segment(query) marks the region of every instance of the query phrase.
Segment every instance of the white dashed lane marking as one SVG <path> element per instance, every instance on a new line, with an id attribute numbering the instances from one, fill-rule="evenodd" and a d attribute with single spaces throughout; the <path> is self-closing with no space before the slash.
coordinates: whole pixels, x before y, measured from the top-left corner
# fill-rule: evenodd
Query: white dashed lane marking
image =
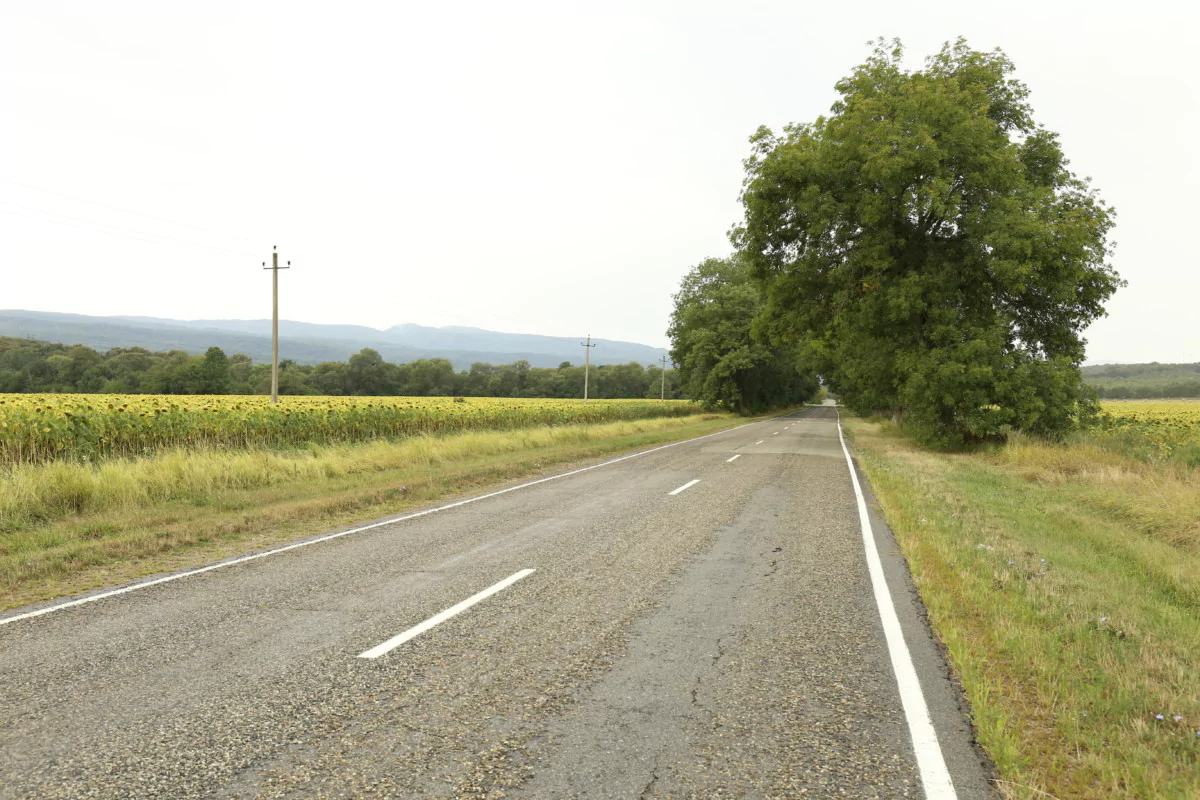
<path id="1" fill-rule="evenodd" d="M 394 637 L 360 654 L 358 658 L 373 659 L 378 658 L 400 645 L 431 629 L 533 573 L 534 569 L 524 569 L 413 627 Z"/>

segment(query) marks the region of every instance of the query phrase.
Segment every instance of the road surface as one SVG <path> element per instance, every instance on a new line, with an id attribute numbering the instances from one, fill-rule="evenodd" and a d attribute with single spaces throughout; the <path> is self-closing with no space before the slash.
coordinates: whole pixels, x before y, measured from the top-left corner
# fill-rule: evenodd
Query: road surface
<path id="1" fill-rule="evenodd" d="M 859 505 L 833 408 L 821 407 L 674 445 L 447 508 L 120 593 L 97 593 L 72 606 L 50 603 L 0 614 L 0 798 L 175 798 L 494 797 L 541 798 L 993 797 L 967 722 L 887 528 L 872 514 L 870 540 L 862 535 Z M 870 572 L 870 549 L 879 552 L 875 583 Z"/>

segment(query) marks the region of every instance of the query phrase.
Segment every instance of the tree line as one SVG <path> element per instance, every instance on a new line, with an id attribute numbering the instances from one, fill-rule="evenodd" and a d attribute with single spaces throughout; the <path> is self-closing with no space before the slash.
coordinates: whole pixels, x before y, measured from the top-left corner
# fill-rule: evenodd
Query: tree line
<path id="1" fill-rule="evenodd" d="M 1099 386 L 1094 387 L 1100 399 L 1155 399 L 1178 398 L 1200 398 L 1200 380 L 1193 381 L 1180 381 L 1158 384 L 1150 384 Z"/>
<path id="2" fill-rule="evenodd" d="M 192 355 L 184 351 L 155 352 L 140 348 L 116 348 L 103 353 L 82 345 L 66 345 L 35 340 L 0 337 L 0 393 L 268 394 L 270 389 L 270 364 L 256 363 L 244 354 L 227 355 L 218 347 L 210 347 L 204 355 Z M 526 361 L 497 365 L 479 362 L 460 372 L 447 359 L 424 359 L 402 364 L 387 363 L 376 350 L 366 348 L 343 362 L 324 362 L 310 366 L 283 359 L 280 364 L 279 393 L 287 395 L 378 396 L 464 396 L 582 398 L 585 368 L 564 361 L 556 368 L 534 368 Z M 588 381 L 590 398 L 659 398 L 664 376 L 661 366 L 633 363 L 591 366 Z M 665 376 L 665 395 L 669 400 L 683 397 L 676 369 L 667 369 Z"/>
<path id="3" fill-rule="evenodd" d="M 1200 363 L 1153 363 L 1138 364 L 1114 364 L 1096 365 L 1083 368 L 1084 380 L 1096 389 L 1099 397 L 1111 399 L 1188 398 L 1200 397 Z"/>

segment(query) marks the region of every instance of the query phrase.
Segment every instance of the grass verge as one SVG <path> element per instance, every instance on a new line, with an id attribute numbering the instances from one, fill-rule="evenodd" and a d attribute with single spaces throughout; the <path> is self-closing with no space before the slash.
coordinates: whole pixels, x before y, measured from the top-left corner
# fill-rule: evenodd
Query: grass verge
<path id="1" fill-rule="evenodd" d="M 703 416 L 463 434 L 354 445 L 314 446 L 299 451 L 175 452 L 147 459 L 108 462 L 98 465 L 62 463 L 13 469 L 0 479 L 0 610 L 126 581 L 154 573 L 184 568 L 396 513 L 511 480 L 540 476 L 553 466 L 615 454 L 715 432 L 746 421 L 726 415 Z"/>
<path id="2" fill-rule="evenodd" d="M 931 452 L 918 447 L 889 425 L 848 419 L 846 427 L 872 488 L 910 566 L 915 583 L 971 705 L 977 736 L 997 765 L 1002 793 L 1009 798 L 1200 798 L 1200 673 L 1195 669 L 1200 646 L 1200 534 L 1197 530 L 1200 472 L 1155 466 L 1079 444 L 1058 446 L 1021 440 L 997 451 L 964 455 Z"/>

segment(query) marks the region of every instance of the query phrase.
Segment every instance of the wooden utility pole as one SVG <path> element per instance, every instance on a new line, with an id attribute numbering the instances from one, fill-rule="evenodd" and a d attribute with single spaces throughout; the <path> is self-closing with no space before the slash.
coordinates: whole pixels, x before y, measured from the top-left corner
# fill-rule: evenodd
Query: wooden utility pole
<path id="1" fill-rule="evenodd" d="M 290 260 L 285 267 L 279 267 L 277 251 L 272 253 L 272 267 L 267 267 L 263 261 L 263 268 L 273 271 L 273 307 L 272 330 L 272 361 L 271 384 L 271 404 L 278 403 L 278 275 L 278 270 L 290 268 Z M 277 249 L 273 246 L 273 251 Z"/>
<path id="2" fill-rule="evenodd" d="M 584 403 L 588 403 L 588 382 L 590 363 L 590 349 L 595 347 L 596 345 L 590 342 L 590 334 L 588 334 L 586 343 L 580 343 L 580 345 L 585 347 L 585 372 L 584 395 Z"/>
<path id="3" fill-rule="evenodd" d="M 665 402 L 665 380 L 667 356 L 664 354 L 661 358 L 662 366 L 662 370 L 660 394 L 660 402 Z"/>

